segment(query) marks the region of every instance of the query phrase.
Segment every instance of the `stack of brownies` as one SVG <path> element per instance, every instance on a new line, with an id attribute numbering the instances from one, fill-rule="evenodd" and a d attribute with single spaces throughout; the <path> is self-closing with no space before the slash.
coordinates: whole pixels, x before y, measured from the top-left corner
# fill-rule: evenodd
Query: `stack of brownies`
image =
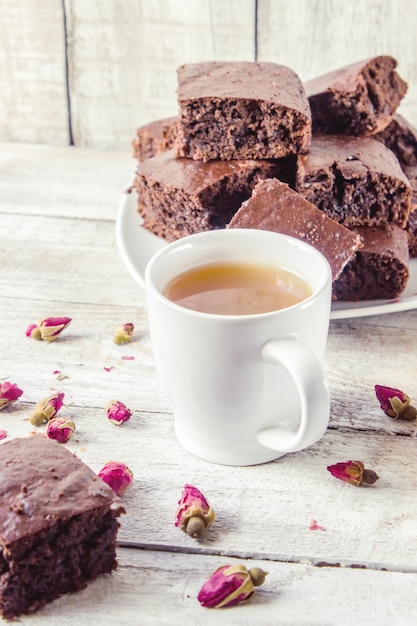
<path id="1" fill-rule="evenodd" d="M 139 211 L 145 228 L 168 241 L 193 233 L 218 228 L 258 228 L 285 233 L 304 240 L 319 249 L 329 259 L 333 275 L 333 296 L 340 300 L 390 299 L 399 296 L 407 284 L 409 257 L 417 255 L 417 176 L 417 131 L 396 111 L 408 87 L 396 72 L 396 60 L 388 56 L 379 56 L 338 70 L 304 83 L 291 69 L 274 63 L 228 62 L 209 62 L 183 65 L 178 70 L 178 117 L 157 121 L 137 129 L 133 142 L 134 154 L 138 162 L 135 180 Z"/>

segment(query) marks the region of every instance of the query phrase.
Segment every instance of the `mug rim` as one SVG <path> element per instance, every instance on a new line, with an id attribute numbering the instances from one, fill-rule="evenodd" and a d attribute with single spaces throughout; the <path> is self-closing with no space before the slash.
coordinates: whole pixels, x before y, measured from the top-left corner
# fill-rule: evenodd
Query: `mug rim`
<path id="1" fill-rule="evenodd" d="M 310 244 L 290 235 L 267 230 L 247 228 L 236 228 L 230 229 L 219 229 L 190 234 L 171 242 L 153 254 L 146 267 L 144 277 L 146 298 L 151 293 L 166 305 L 189 315 L 211 319 L 229 320 L 234 322 L 257 318 L 265 318 L 285 313 L 292 310 L 302 308 L 312 300 L 318 297 L 327 287 L 328 283 L 332 284 L 332 274 L 330 264 L 324 255 Z M 177 248 L 188 247 L 195 241 L 199 239 L 210 239 L 216 237 L 240 237 L 243 233 L 246 236 L 285 240 L 313 254 L 322 263 L 324 272 L 320 286 L 308 297 L 292 305 L 279 309 L 260 313 L 240 314 L 232 314 L 210 313 L 196 310 L 185 307 L 168 299 L 155 284 L 152 275 L 154 269 L 163 257 L 172 254 Z"/>

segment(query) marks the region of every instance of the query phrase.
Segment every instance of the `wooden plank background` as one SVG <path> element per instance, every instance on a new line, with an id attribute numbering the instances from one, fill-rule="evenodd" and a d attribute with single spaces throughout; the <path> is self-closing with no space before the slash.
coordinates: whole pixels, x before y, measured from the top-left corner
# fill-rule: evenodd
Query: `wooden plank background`
<path id="1" fill-rule="evenodd" d="M 149 121 L 176 113 L 176 68 L 182 63 L 213 59 L 274 61 L 290 66 L 304 79 L 357 60 L 378 54 L 391 54 L 399 61 L 399 73 L 409 82 L 409 90 L 399 110 L 417 125 L 417 4 L 412 0 L 356 0 L 352 2 L 337 0 L 242 0 L 86 0 L 0 0 L 0 141 L 43 143 L 130 151 L 130 142 L 136 127 Z"/>

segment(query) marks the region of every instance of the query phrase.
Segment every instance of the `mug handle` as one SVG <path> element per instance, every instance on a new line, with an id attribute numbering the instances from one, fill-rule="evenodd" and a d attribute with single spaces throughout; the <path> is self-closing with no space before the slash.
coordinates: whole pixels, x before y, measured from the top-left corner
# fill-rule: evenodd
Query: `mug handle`
<path id="1" fill-rule="evenodd" d="M 283 423 L 277 426 L 264 429 L 257 433 L 257 440 L 266 447 L 279 452 L 290 452 L 302 449 L 312 444 L 319 439 L 327 429 L 330 411 L 330 397 L 322 366 L 311 350 L 304 345 L 294 336 L 281 339 L 275 339 L 268 342 L 262 347 L 262 356 L 265 361 L 274 364 L 281 364 L 287 369 L 294 380 L 301 400 L 301 416 L 300 423 L 296 432 Z"/>

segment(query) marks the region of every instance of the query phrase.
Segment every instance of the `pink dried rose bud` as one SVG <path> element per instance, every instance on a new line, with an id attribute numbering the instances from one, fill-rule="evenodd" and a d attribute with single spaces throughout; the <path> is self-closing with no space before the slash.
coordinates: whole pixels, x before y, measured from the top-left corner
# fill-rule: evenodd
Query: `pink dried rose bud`
<path id="1" fill-rule="evenodd" d="M 126 464 L 114 461 L 110 461 L 105 464 L 102 469 L 98 472 L 98 476 L 106 483 L 110 486 L 114 493 L 119 496 L 125 492 L 131 484 L 133 480 L 133 473 Z"/>
<path id="2" fill-rule="evenodd" d="M 72 319 L 68 317 L 49 317 L 43 319 L 37 324 L 31 324 L 26 331 L 26 336 L 39 340 L 44 340 L 50 342 L 55 341 L 61 333 L 70 323 Z"/>
<path id="3" fill-rule="evenodd" d="M 400 419 L 408 421 L 416 420 L 417 415 L 417 411 L 415 407 L 410 404 L 411 400 L 410 397 L 399 389 L 379 385 L 375 385 L 375 392 L 381 407 L 385 414 L 395 419 Z"/>
<path id="4" fill-rule="evenodd" d="M 120 425 L 129 420 L 132 414 L 131 410 L 121 401 L 111 400 L 105 409 L 109 420 L 116 425 Z"/>
<path id="5" fill-rule="evenodd" d="M 205 531 L 215 520 L 215 513 L 211 505 L 203 493 L 197 488 L 187 483 L 183 489 L 181 498 L 178 503 L 178 507 L 176 515 L 175 526 L 179 528 L 194 538 L 201 537 Z"/>
<path id="6" fill-rule="evenodd" d="M 119 344 L 130 342 L 134 331 L 134 323 L 126 323 L 116 329 L 116 333 L 114 337 L 114 343 Z"/>
<path id="7" fill-rule="evenodd" d="M 57 417 L 52 419 L 48 422 L 47 427 L 46 433 L 48 438 L 52 439 L 60 443 L 64 443 L 68 442 L 76 428 L 74 422 L 65 418 Z"/>
<path id="8" fill-rule="evenodd" d="M 363 462 L 359 461 L 351 460 L 350 461 L 337 463 L 333 465 L 328 466 L 327 470 L 336 478 L 353 485 L 360 486 L 363 484 L 370 485 L 374 484 L 379 478 L 377 474 L 372 470 L 366 469 Z"/>
<path id="9" fill-rule="evenodd" d="M 0 411 L 13 403 L 20 398 L 23 392 L 15 383 L 11 383 L 7 381 L 0 384 Z"/>
<path id="10" fill-rule="evenodd" d="M 255 587 L 263 584 L 267 573 L 261 569 L 256 567 L 249 570 L 243 565 L 238 565 L 230 566 L 226 565 L 217 569 L 204 584 L 200 590 L 198 596 L 198 600 L 203 607 L 214 608 L 220 608 L 233 606 L 250 598 L 255 591 Z"/>
<path id="11" fill-rule="evenodd" d="M 55 417 L 63 405 L 64 393 L 62 392 L 58 392 L 50 396 L 39 401 L 35 406 L 34 412 L 30 415 L 29 420 L 33 425 L 38 426 L 42 424 L 43 422 L 48 421 Z"/>

